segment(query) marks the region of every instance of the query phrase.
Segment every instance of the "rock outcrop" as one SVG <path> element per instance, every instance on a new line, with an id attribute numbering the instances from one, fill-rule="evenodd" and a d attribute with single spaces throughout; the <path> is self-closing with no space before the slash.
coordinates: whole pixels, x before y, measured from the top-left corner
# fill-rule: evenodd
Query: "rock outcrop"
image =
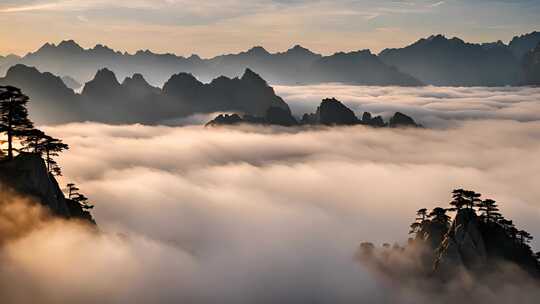
<path id="1" fill-rule="evenodd" d="M 272 125 L 276 125 L 280 126 L 289 127 L 298 125 L 297 120 L 291 115 L 290 110 L 277 107 L 270 107 L 266 112 L 265 116 L 255 116 L 247 114 L 242 116 L 238 114 L 221 114 L 205 125 L 208 126 L 233 125 L 242 124 L 251 124 Z"/>
<path id="2" fill-rule="evenodd" d="M 396 112 L 391 118 L 388 125 L 392 128 L 407 127 L 421 127 L 421 125 L 417 124 L 414 120 L 414 119 L 400 112 Z"/>
<path id="3" fill-rule="evenodd" d="M 387 245 L 377 248 L 371 243 L 362 243 L 357 254 L 358 259 L 372 270 L 404 285 L 429 281 L 437 289 L 447 283 L 468 284 L 470 278 L 481 286 L 500 286 L 500 280 L 521 280 L 529 279 L 536 284 L 540 284 L 540 254 L 533 251 L 530 243 L 533 238 L 527 231 L 518 229 L 513 221 L 506 219 L 500 212 L 496 201 L 489 199 L 482 199 L 480 194 L 469 190 L 457 189 L 452 192 L 451 208 L 437 207 L 430 211 L 425 208 L 417 210 L 415 221 L 410 225 L 409 235 L 413 235 L 403 247 L 397 244 L 393 246 Z M 456 212 L 454 219 L 449 216 L 448 212 Z"/>
<path id="4" fill-rule="evenodd" d="M 319 124 L 326 125 L 354 125 L 359 123 L 358 119 L 352 110 L 347 107 L 335 98 L 328 99 L 324 99 L 320 105 L 317 109 L 316 116 L 318 119 Z"/>
<path id="5" fill-rule="evenodd" d="M 243 115 L 235 114 L 231 115 L 227 114 L 221 114 L 211 121 L 207 123 L 207 126 L 227 125 L 232 125 L 241 123 L 252 124 L 260 124 L 277 125 L 289 127 L 300 125 L 305 125 L 342 126 L 363 125 L 371 127 L 390 127 L 394 128 L 415 127 L 422 127 L 422 125 L 416 123 L 411 117 L 399 112 L 395 113 L 387 124 L 381 116 L 375 116 L 374 118 L 370 112 L 364 112 L 360 121 L 352 110 L 335 98 L 327 98 L 322 101 L 315 113 L 307 113 L 303 115 L 299 122 L 292 115 L 288 108 L 276 107 L 269 107 L 264 116 Z"/>
<path id="6" fill-rule="evenodd" d="M 468 269 L 476 271 L 482 270 L 487 264 L 487 256 L 486 247 L 479 227 L 479 223 L 473 210 L 468 209 L 464 209 L 459 211 L 450 229 L 444 238 L 437 250 L 438 254 L 435 261 L 434 267 L 437 273 L 447 275 L 461 269 Z"/>
<path id="7" fill-rule="evenodd" d="M 487 220 L 483 217 L 478 216 L 474 210 L 466 208 L 459 211 L 443 241 L 438 248 L 434 266 L 435 274 L 444 277 L 463 269 L 476 274 L 490 273 L 497 270 L 499 266 L 505 263 L 512 263 L 533 276 L 540 279 L 540 264 L 537 258 L 528 245 L 516 239 L 509 231 L 504 229 L 499 223 Z"/>
<path id="8" fill-rule="evenodd" d="M 49 209 L 51 213 L 57 216 L 68 219 L 80 219 L 95 223 L 90 213 L 82 209 L 78 203 L 70 200 L 66 199 L 55 178 L 49 173 L 43 160 L 39 155 L 26 153 L 22 153 L 10 161 L 4 160 L 0 161 L 0 186 L 4 185 L 22 194 L 33 198 Z"/>

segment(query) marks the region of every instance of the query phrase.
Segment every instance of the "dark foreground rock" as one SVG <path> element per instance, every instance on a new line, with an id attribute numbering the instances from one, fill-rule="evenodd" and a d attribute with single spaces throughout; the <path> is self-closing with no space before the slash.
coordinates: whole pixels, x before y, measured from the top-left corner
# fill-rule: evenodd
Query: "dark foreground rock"
<path id="1" fill-rule="evenodd" d="M 55 178 L 47 170 L 45 163 L 41 157 L 35 154 L 24 153 L 19 155 L 10 161 L 4 160 L 0 162 L 0 187 L 8 187 L 21 194 L 26 195 L 36 200 L 49 209 L 51 213 L 57 216 L 68 219 L 80 219 L 96 224 L 90 213 L 82 209 L 79 203 L 66 199 Z"/>

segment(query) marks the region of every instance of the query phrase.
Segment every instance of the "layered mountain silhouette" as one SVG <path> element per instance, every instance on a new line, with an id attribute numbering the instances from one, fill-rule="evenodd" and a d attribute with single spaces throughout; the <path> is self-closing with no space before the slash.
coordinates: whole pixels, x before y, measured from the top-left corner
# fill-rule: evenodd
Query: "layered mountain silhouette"
<path id="1" fill-rule="evenodd" d="M 78 97 L 73 90 L 67 87 L 61 78 L 47 72 L 42 73 L 35 68 L 22 65 L 15 65 L 9 69 L 5 77 L 0 79 L 0 85 L 11 85 L 17 87 L 22 88 L 25 93 L 32 98 L 30 109 L 32 116 L 37 123 L 64 123 L 81 120 L 82 109 L 81 105 L 78 101 Z"/>
<path id="2" fill-rule="evenodd" d="M 86 83 L 80 94 L 67 87 L 61 78 L 47 72 L 42 73 L 35 68 L 17 64 L 9 69 L 5 78 L 0 78 L 0 84 L 18 86 L 32 99 L 29 107 L 36 123 L 61 123 L 87 120 L 110 123 L 144 123 L 153 124 L 176 119 L 197 113 L 208 113 L 222 111 L 236 111 L 252 115 L 264 115 L 270 106 L 280 108 L 290 113 L 289 107 L 260 76 L 247 68 L 241 78 L 220 77 L 207 84 L 200 82 L 192 74 L 182 73 L 173 75 L 165 84 L 162 89 L 150 85 L 140 73 L 125 78 L 120 84 L 114 72 L 108 69 L 100 69 L 90 82 Z"/>
<path id="3" fill-rule="evenodd" d="M 530 51 L 524 56 L 523 65 L 524 74 L 523 79 L 524 77 L 524 83 L 530 85 L 540 85 L 540 44 L 539 42 L 535 49 Z"/>
<path id="4" fill-rule="evenodd" d="M 409 127 L 422 127 L 422 125 L 416 123 L 413 118 L 399 112 L 395 113 L 386 123 L 381 116 L 374 117 L 368 112 L 364 112 L 360 120 L 351 109 L 335 98 L 328 98 L 323 100 L 317 108 L 316 112 L 309 114 L 307 113 L 302 116 L 301 120 L 297 120 L 290 112 L 285 109 L 274 107 L 270 107 L 266 112 L 264 116 L 259 116 L 235 114 L 220 114 L 205 125 L 210 126 L 222 126 L 244 124 L 255 124 L 276 125 L 288 127 L 302 125 L 344 126 L 360 125 L 364 125 L 372 127 L 388 127 L 392 128 Z"/>
<path id="5" fill-rule="evenodd" d="M 422 39 L 411 45 L 401 49 L 387 49 L 381 52 L 379 56 L 383 62 L 396 67 L 400 70 L 414 76 L 426 84 L 458 86 L 491 86 L 514 85 L 519 83 L 520 67 L 519 61 L 510 48 L 502 43 L 486 44 L 469 44 L 458 38 L 449 39 L 442 35 Z"/>
<path id="6" fill-rule="evenodd" d="M 530 33 L 519 36 L 514 37 L 509 44 L 510 48 L 516 57 L 521 60 L 525 54 L 526 54 L 531 50 L 535 48 L 540 42 L 540 32 L 535 31 Z"/>
<path id="7" fill-rule="evenodd" d="M 295 84 L 330 82 L 339 82 L 368 85 L 374 84 L 383 85 L 420 85 L 419 81 L 386 65 L 368 51 L 345 53 L 337 53 L 331 56 L 322 56 L 298 45 L 284 52 L 272 54 L 259 46 L 237 54 L 222 55 L 209 59 L 202 59 L 196 55 L 187 58 L 170 54 L 156 54 L 147 50 L 131 54 L 118 52 L 102 45 L 97 45 L 91 49 L 84 49 L 71 39 L 55 45 L 47 43 L 35 52 L 14 61 L 59 75 L 67 75 L 79 82 L 85 82 L 91 79 L 98 69 L 106 66 L 122 79 L 142 71 L 151 84 L 161 85 L 167 81 L 170 76 L 179 72 L 190 73 L 205 81 L 209 81 L 220 76 L 235 77 L 247 68 L 259 71 L 263 77 L 272 83 Z M 8 69 L 11 64 L 2 64 L 0 71 Z"/>
<path id="8" fill-rule="evenodd" d="M 171 76 L 180 72 L 189 73 L 206 83 L 220 76 L 234 77 L 240 74 L 247 68 L 257 71 L 264 79 L 274 84 L 314 84 L 326 82 L 338 82 L 361 85 L 388 85 L 409 86 L 413 85 L 486 86 L 516 85 L 523 83 L 522 61 L 524 56 L 540 42 L 540 32 L 532 33 L 514 37 L 508 45 L 500 41 L 492 43 L 476 44 L 468 43 L 458 38 L 447 38 L 441 35 L 435 35 L 418 41 L 404 48 L 386 49 L 378 55 L 371 54 L 368 50 L 345 53 L 339 52 L 329 56 L 317 54 L 299 45 L 293 47 L 285 52 L 271 53 L 260 46 L 235 54 L 222 55 L 212 58 L 204 59 L 196 55 L 185 57 L 169 54 L 157 54 L 147 50 L 142 50 L 132 54 L 119 52 L 100 44 L 90 49 L 84 49 L 72 40 L 63 41 L 57 45 L 47 43 L 37 50 L 21 58 L 16 56 L 0 57 L 0 75 L 5 74 L 10 67 L 16 64 L 22 64 L 58 75 L 70 77 L 78 83 L 83 83 L 91 80 L 99 69 L 106 67 L 115 73 L 120 80 L 142 72 L 146 80 L 153 85 L 162 86 Z M 69 81 L 68 86 L 77 90 L 75 83 Z"/>
<path id="9" fill-rule="evenodd" d="M 83 85 L 76 80 L 69 76 L 65 76 L 61 78 L 65 85 L 69 88 L 75 91 L 80 89 L 82 86 Z"/>

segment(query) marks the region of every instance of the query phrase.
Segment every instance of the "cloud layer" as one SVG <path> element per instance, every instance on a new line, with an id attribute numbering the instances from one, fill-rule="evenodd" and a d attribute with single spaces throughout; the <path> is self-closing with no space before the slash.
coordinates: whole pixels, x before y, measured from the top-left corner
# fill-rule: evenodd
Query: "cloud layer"
<path id="1" fill-rule="evenodd" d="M 352 86 L 337 84 L 329 84 L 325 85 L 303 86 L 275 86 L 276 92 L 289 103 L 294 113 L 298 115 L 308 112 L 313 112 L 322 99 L 331 96 L 335 96 L 356 112 L 359 117 L 365 110 L 388 117 L 398 110 L 411 116 L 430 128 L 439 128 L 455 125 L 457 121 L 475 119 L 494 119 L 520 121 L 540 121 L 540 88 L 530 87 L 496 87 L 492 88 L 478 87 L 384 87 Z"/>
<path id="2" fill-rule="evenodd" d="M 540 122 L 484 120 L 467 122 L 439 130 L 377 130 L 359 126 L 347 128 L 293 129 L 246 127 L 233 128 L 114 126 L 87 123 L 45 128 L 46 132 L 63 139 L 73 148 L 59 160 L 64 169 L 63 183 L 74 180 L 96 206 L 95 214 L 103 234 L 99 234 L 78 225 L 55 221 L 8 243 L 0 253 L 7 270 L 0 275 L 3 296 L 14 302 L 41 297 L 43 303 L 69 302 L 92 303 L 103 301 L 110 303 L 148 302 L 157 303 L 185 302 L 196 303 L 296 303 L 300 302 L 339 303 L 434 303 L 418 290 L 402 290 L 378 279 L 353 259 L 361 241 L 383 242 L 406 241 L 408 225 L 418 208 L 445 205 L 453 187 L 471 188 L 499 201 L 504 214 L 535 236 L 540 236 L 540 193 L 536 183 L 540 169 Z M 506 299 L 516 288 L 490 291 L 490 297 Z M 520 295 L 524 303 L 536 303 L 535 295 L 525 292 Z"/>

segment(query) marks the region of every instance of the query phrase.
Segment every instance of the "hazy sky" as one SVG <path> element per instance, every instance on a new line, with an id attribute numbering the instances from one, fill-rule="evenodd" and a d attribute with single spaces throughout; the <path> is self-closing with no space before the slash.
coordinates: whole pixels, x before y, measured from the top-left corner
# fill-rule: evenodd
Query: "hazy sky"
<path id="1" fill-rule="evenodd" d="M 396 47 L 405 45 L 422 36 L 438 33 L 461 37 L 471 41 L 509 40 L 513 35 L 540 29 L 540 1 L 536 0 L 316 0 L 117 0 L 1 0 L 0 5 L 0 54 L 14 53 L 21 54 L 34 50 L 46 42 L 57 42 L 69 38 L 77 40 L 85 47 L 91 47 L 98 43 L 104 43 L 116 49 L 131 51 L 143 49 L 189 55 L 194 52 L 204 56 L 210 56 L 225 52 L 236 52 L 257 45 L 262 45 L 271 51 L 284 50 L 297 43 L 323 53 L 331 53 L 338 50 L 354 50 L 368 48 L 377 51 L 385 47 Z"/>

